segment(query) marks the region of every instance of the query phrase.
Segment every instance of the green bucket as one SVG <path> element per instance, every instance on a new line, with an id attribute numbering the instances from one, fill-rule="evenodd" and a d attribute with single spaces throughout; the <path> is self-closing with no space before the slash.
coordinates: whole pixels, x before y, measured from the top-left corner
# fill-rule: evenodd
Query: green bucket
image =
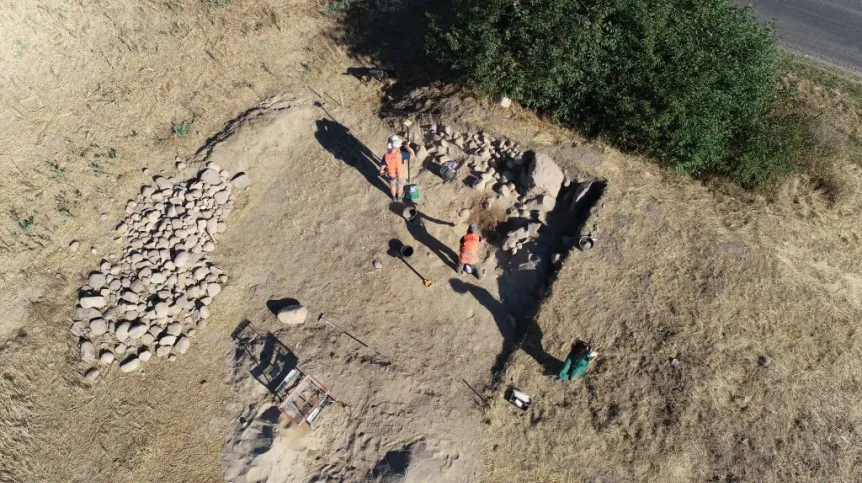
<path id="1" fill-rule="evenodd" d="M 418 185 L 415 184 L 405 185 L 405 194 L 411 201 L 416 202 L 420 200 L 420 193 Z"/>

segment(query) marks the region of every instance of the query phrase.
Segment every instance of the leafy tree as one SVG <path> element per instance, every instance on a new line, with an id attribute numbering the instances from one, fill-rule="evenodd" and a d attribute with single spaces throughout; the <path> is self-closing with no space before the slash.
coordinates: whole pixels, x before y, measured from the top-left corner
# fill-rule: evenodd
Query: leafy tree
<path id="1" fill-rule="evenodd" d="M 450 19 L 434 19 L 426 49 L 450 68 L 455 77 L 485 94 L 504 93 L 527 107 L 546 113 L 555 121 L 593 135 L 602 135 L 622 148 L 650 154 L 659 162 L 694 175 L 721 174 L 735 177 L 745 184 L 756 184 L 787 168 L 786 150 L 769 150 L 777 140 L 770 135 L 788 135 L 794 129 L 782 129 L 782 117 L 774 114 L 777 103 L 777 49 L 771 27 L 758 24 L 750 9 L 737 7 L 729 0 L 455 0 Z M 757 147 L 753 155 L 745 148 L 750 145 Z"/>

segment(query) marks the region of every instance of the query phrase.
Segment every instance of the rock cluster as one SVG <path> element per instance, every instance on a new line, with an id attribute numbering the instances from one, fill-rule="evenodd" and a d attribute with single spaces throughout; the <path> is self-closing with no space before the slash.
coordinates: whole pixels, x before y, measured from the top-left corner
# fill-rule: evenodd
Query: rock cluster
<path id="1" fill-rule="evenodd" d="M 562 169 L 546 154 L 525 150 L 512 140 L 501 138 L 495 139 L 484 133 L 459 133 L 449 126 L 432 124 L 425 127 L 425 146 L 420 146 L 417 152 L 418 159 L 424 162 L 430 157 L 433 161 L 442 165 L 448 162 L 453 162 L 471 169 L 467 182 L 470 187 L 483 193 L 491 192 L 499 199 L 508 203 L 507 215 L 511 218 L 522 219 L 525 225 L 509 233 L 502 248 L 514 255 L 530 240 L 537 238 L 539 228 L 546 223 L 548 213 L 554 209 L 561 189 L 571 184 Z"/>
<path id="2" fill-rule="evenodd" d="M 137 198 L 128 202 L 125 209 L 128 216 L 115 227 L 124 248 L 118 262 L 103 260 L 98 270 L 91 273 L 81 290 L 70 331 L 79 342 L 81 360 L 104 366 L 116 364 L 123 373 L 136 370 L 154 355 L 172 360 L 188 350 L 191 338 L 206 325 L 213 299 L 222 289 L 227 280 L 226 274 L 208 261 L 208 254 L 215 250 L 218 236 L 227 229 L 226 219 L 233 207 L 232 189 L 238 185 L 244 189 L 250 185 L 249 177 L 241 173 L 229 182 L 229 173 L 211 162 L 197 177 L 184 181 L 158 175 L 153 177 L 153 184 L 143 186 Z M 97 379 L 102 371 L 94 367 L 85 373 L 89 380 Z"/>

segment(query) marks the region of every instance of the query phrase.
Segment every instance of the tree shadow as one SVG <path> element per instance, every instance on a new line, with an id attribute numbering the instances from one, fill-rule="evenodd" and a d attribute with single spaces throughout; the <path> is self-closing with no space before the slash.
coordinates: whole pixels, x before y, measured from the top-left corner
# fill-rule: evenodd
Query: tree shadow
<path id="1" fill-rule="evenodd" d="M 315 137 L 321 145 L 337 159 L 352 167 L 365 177 L 369 184 L 377 188 L 389 197 L 389 189 L 387 184 L 379 174 L 379 166 L 377 156 L 366 146 L 354 136 L 350 132 L 348 128 L 338 122 L 327 119 L 321 119 L 316 122 Z"/>
<path id="2" fill-rule="evenodd" d="M 342 28 L 336 40 L 346 46 L 350 54 L 358 58 L 372 60 L 374 67 L 354 67 L 347 70 L 352 76 L 357 73 L 386 82 L 384 87 L 385 97 L 390 100 L 380 107 L 381 117 L 400 113 L 393 105 L 407 97 L 413 89 L 428 85 L 440 78 L 444 71 L 443 67 L 426 54 L 425 45 L 430 23 L 427 14 L 444 15 L 451 9 L 451 3 L 443 0 L 369 0 L 352 3 L 341 23 Z"/>
<path id="3" fill-rule="evenodd" d="M 405 220 L 405 226 L 412 237 L 418 242 L 426 246 L 430 251 L 436 255 L 448 266 L 454 270 L 457 266 L 458 260 L 458 254 L 451 248 L 430 234 L 424 222 L 428 222 L 442 225 L 455 226 L 455 223 L 437 219 L 430 216 L 416 209 L 416 216 L 411 220 Z M 402 213 L 406 205 L 399 203 L 390 203 L 390 211 L 403 218 Z"/>
<path id="4" fill-rule="evenodd" d="M 543 334 L 538 324 L 532 324 L 528 327 L 518 323 L 516 318 L 510 315 L 513 310 L 504 303 L 499 301 L 485 288 L 454 278 L 448 282 L 456 293 L 469 293 L 491 313 L 503 338 L 502 348 L 496 359 L 491 371 L 495 383 L 499 381 L 506 363 L 514 352 L 519 348 L 523 350 L 542 366 L 544 375 L 556 374 L 562 365 L 562 361 L 548 354 L 543 348 L 542 342 Z"/>
<path id="5" fill-rule="evenodd" d="M 275 390 L 287 374 L 298 366 L 298 357 L 271 332 L 261 333 L 254 328 L 248 319 L 243 319 L 231 335 L 237 345 L 234 357 L 236 361 L 247 359 L 252 365 L 250 372 L 252 376 L 272 393 L 276 394 Z"/>

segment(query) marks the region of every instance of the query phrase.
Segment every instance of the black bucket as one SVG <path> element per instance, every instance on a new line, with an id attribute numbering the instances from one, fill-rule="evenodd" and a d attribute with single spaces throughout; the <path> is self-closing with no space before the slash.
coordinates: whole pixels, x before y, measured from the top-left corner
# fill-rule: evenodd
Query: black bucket
<path id="1" fill-rule="evenodd" d="M 405 259 L 409 259 L 413 256 L 414 252 L 414 248 L 408 245 L 403 245 L 400 249 L 399 253 L 400 253 L 401 257 Z"/>

